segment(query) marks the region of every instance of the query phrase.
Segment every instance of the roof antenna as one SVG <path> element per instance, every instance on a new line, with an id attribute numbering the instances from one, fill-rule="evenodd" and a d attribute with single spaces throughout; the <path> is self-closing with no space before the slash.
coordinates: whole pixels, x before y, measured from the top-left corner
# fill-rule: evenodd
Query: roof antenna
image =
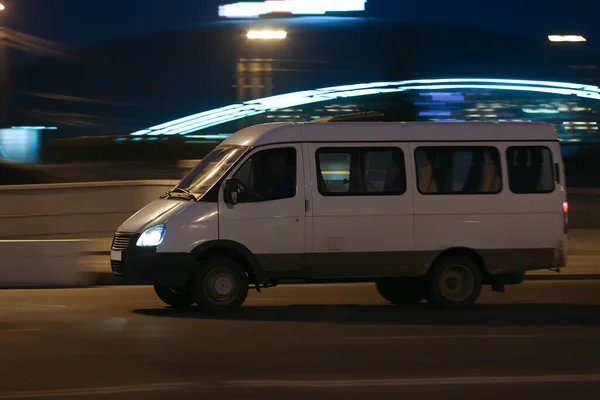
<path id="1" fill-rule="evenodd" d="M 310 122 L 315 122 L 319 123 L 326 122 L 350 122 L 361 121 L 371 119 L 380 119 L 385 115 L 376 111 L 371 111 L 369 112 L 357 113 L 340 115 L 325 117 L 316 119 Z"/>

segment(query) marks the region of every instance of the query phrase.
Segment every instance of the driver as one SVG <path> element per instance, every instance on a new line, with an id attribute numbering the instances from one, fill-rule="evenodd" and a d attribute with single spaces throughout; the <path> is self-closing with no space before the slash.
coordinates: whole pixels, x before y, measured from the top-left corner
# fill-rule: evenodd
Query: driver
<path id="1" fill-rule="evenodd" d="M 268 159 L 267 170 L 267 200 L 287 198 L 293 197 L 295 194 L 295 186 L 294 171 L 288 167 L 286 160 L 281 156 L 277 155 L 273 155 Z"/>

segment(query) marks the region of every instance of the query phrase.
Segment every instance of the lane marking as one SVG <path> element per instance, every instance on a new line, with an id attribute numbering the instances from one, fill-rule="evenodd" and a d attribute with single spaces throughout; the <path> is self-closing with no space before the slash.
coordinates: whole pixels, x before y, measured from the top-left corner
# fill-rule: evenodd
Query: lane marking
<path id="1" fill-rule="evenodd" d="M 347 337 L 346 340 L 374 340 L 372 341 L 380 340 L 384 341 L 403 340 L 442 340 L 465 339 L 519 339 L 532 338 L 549 337 L 551 336 L 533 335 L 521 335 L 515 334 L 517 335 L 429 335 L 407 336 L 367 337 Z"/>
<path id="2" fill-rule="evenodd" d="M 274 380 L 264 380 L 228 381 L 229 385 L 241 387 L 266 388 L 270 387 L 279 388 L 333 388 L 356 387 L 389 387 L 458 385 L 478 385 L 501 384 L 524 384 L 547 383 L 570 383 L 593 382 L 600 382 L 600 374 L 592 374 L 588 375 L 558 375 L 536 376 L 501 376 L 479 377 L 439 378 L 395 379 L 351 380 L 326 380 L 312 381 Z"/>
<path id="3" fill-rule="evenodd" d="M 315 380 L 309 381 L 287 380 L 247 380 L 227 381 L 212 387 L 285 388 L 336 388 L 359 387 L 396 387 L 419 386 L 471 385 L 511 384 L 564 383 L 600 382 L 600 374 L 581 374 L 576 375 L 516 376 L 463 377 L 451 378 L 419 378 L 397 379 L 341 380 Z M 195 382 L 179 382 L 177 383 L 170 383 L 105 387 L 27 391 L 0 392 L 0 399 L 52 398 L 57 397 L 92 396 L 101 395 L 137 393 L 157 391 L 180 390 L 205 385 Z"/>
<path id="4" fill-rule="evenodd" d="M 252 301 L 272 301 L 287 300 L 291 300 L 291 298 L 279 297 L 257 297 L 255 298 L 250 298 L 247 300 Z"/>
<path id="5" fill-rule="evenodd" d="M 6 392 L 0 393 L 0 399 L 13 399 L 36 398 L 66 397 L 117 394 L 148 392 L 160 390 L 163 391 L 167 390 L 182 389 L 197 385 L 197 383 L 189 382 L 181 382 L 179 383 L 169 383 L 141 385 L 133 385 L 109 387 L 84 388 L 76 389 L 41 390 L 39 391 L 28 391 Z"/>
<path id="6" fill-rule="evenodd" d="M 593 335 L 566 334 L 548 335 L 522 334 L 507 335 L 435 335 L 401 336 L 395 336 L 379 337 L 375 336 L 371 337 L 347 337 L 343 339 L 348 340 L 379 341 L 410 340 L 440 340 L 483 339 L 533 339 L 531 338 L 541 339 L 597 339 L 597 336 Z"/>
<path id="7" fill-rule="evenodd" d="M 23 303 L 22 303 L 8 303 L 7 306 L 18 306 L 33 307 L 37 307 L 56 308 L 64 308 L 68 307 L 66 305 L 46 304 Z"/>

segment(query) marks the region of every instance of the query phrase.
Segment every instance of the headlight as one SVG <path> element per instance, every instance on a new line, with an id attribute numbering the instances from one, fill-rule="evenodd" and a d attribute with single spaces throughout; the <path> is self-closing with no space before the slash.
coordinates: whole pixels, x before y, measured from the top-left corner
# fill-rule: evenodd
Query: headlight
<path id="1" fill-rule="evenodd" d="M 145 230 L 142 234 L 138 240 L 136 244 L 139 247 L 151 247 L 158 246 L 162 241 L 164 237 L 165 231 L 165 225 L 156 225 Z"/>

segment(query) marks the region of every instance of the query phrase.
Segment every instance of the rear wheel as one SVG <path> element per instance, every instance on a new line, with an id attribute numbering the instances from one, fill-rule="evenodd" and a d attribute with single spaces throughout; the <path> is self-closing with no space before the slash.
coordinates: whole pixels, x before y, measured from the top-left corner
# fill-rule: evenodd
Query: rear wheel
<path id="1" fill-rule="evenodd" d="M 232 313 L 238 310 L 244 302 L 247 296 L 248 292 L 249 279 L 244 269 L 239 263 L 227 258 L 214 258 L 205 263 L 197 274 L 193 283 L 195 299 L 198 306 L 201 310 L 211 313 L 221 314 Z"/>
<path id="2" fill-rule="evenodd" d="M 444 257 L 437 261 L 430 271 L 427 283 L 427 299 L 428 303 L 437 308 L 446 309 L 462 309 L 472 307 L 478 299 L 481 292 L 482 282 L 482 275 L 476 263 L 467 257 L 459 256 Z"/>
<path id="3" fill-rule="evenodd" d="M 386 300 L 397 305 L 415 305 L 425 298 L 425 287 L 424 287 L 422 278 L 381 278 L 376 281 L 376 287 L 379 294 Z"/>
<path id="4" fill-rule="evenodd" d="M 192 293 L 188 290 L 180 288 L 173 288 L 158 286 L 154 286 L 155 291 L 159 298 L 165 303 L 175 308 L 185 308 L 189 307 L 195 303 Z"/>

